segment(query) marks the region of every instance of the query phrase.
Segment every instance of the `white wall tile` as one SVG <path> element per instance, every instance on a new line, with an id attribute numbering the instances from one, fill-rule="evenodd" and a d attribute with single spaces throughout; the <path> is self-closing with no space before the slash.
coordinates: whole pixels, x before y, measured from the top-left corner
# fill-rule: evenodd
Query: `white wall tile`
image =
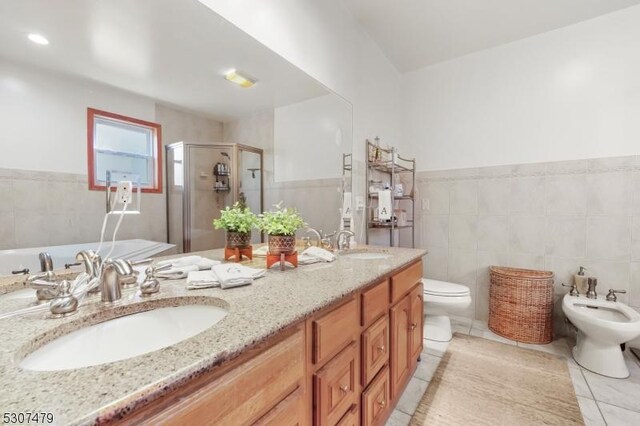
<path id="1" fill-rule="evenodd" d="M 420 198 L 418 202 L 424 199 L 429 201 L 428 202 L 429 209 L 424 210 L 424 213 L 431 214 L 449 214 L 450 210 L 450 192 L 449 194 L 451 183 L 446 181 L 444 182 L 429 182 L 421 186 Z M 419 204 L 419 210 L 423 207 Z"/>
<path id="2" fill-rule="evenodd" d="M 543 255 L 545 251 L 545 231 L 546 221 L 544 216 L 511 216 L 509 219 L 509 248 L 512 253 Z"/>
<path id="3" fill-rule="evenodd" d="M 446 281 L 448 277 L 448 248 L 432 247 L 428 246 L 424 248 L 429 252 L 423 259 L 423 277 L 437 280 Z"/>
<path id="4" fill-rule="evenodd" d="M 545 190 L 546 178 L 543 176 L 529 176 L 525 177 L 515 177 L 511 179 L 511 184 L 509 202 L 509 213 L 521 215 L 540 215 L 545 213 Z"/>
<path id="5" fill-rule="evenodd" d="M 587 194 L 586 177 L 583 173 L 578 175 L 568 175 L 548 176 L 546 182 L 546 197 L 545 202 L 547 214 L 556 215 L 582 215 L 586 214 L 587 208 Z"/>
<path id="6" fill-rule="evenodd" d="M 7 249 L 11 249 L 16 247 L 15 236 L 14 214 L 13 211 L 2 211 L 0 214 L 0 250 Z"/>
<path id="7" fill-rule="evenodd" d="M 630 306 L 636 307 L 640 307 L 640 262 L 632 262 L 630 266 L 630 276 L 629 291 L 628 302 Z"/>
<path id="8" fill-rule="evenodd" d="M 452 182 L 450 193 L 450 214 L 477 214 L 478 210 L 478 184 L 477 180 L 461 180 Z"/>
<path id="9" fill-rule="evenodd" d="M 623 216 L 595 216 L 587 218 L 587 258 L 592 259 L 615 260 L 624 260 L 629 261 L 631 252 L 631 218 Z"/>
<path id="10" fill-rule="evenodd" d="M 449 248 L 466 249 L 475 250 L 477 247 L 478 217 L 474 215 L 451 215 L 449 218 Z"/>
<path id="11" fill-rule="evenodd" d="M 494 179 L 483 179 L 478 182 L 478 213 L 481 215 L 504 215 L 509 212 L 510 178 L 496 178 Z"/>
<path id="12" fill-rule="evenodd" d="M 509 221 L 507 216 L 479 216 L 478 221 L 477 230 L 478 250 L 493 252 L 503 252 L 508 250 L 509 246 Z"/>
<path id="13" fill-rule="evenodd" d="M 449 243 L 449 227 L 450 217 L 447 215 L 425 215 L 422 219 L 422 240 L 425 246 L 447 248 Z"/>
<path id="14" fill-rule="evenodd" d="M 547 217 L 546 232 L 546 246 L 545 253 L 548 255 L 564 257 L 584 257 L 586 253 L 586 218 L 583 216 L 570 216 L 566 217 L 556 216 Z"/>
<path id="15" fill-rule="evenodd" d="M 630 215 L 632 210 L 633 193 L 632 176 L 631 172 L 617 172 L 613 173 L 599 173 L 591 174 L 586 176 L 587 191 L 587 211 L 589 215 Z"/>

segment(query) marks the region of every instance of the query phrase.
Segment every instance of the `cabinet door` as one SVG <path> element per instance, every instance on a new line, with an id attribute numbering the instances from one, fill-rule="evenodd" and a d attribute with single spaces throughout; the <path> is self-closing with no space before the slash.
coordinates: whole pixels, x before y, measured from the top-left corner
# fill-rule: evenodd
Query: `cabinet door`
<path id="1" fill-rule="evenodd" d="M 410 326 L 411 318 L 410 314 L 411 306 L 410 296 L 408 295 L 390 309 L 391 335 L 391 390 L 392 398 L 395 399 L 402 388 L 410 373 Z"/>
<path id="2" fill-rule="evenodd" d="M 422 351 L 423 345 L 423 324 L 424 320 L 423 314 L 424 310 L 422 285 L 420 284 L 413 289 L 410 294 L 411 304 L 411 324 L 410 322 L 411 341 L 410 352 L 412 357 L 411 362 L 417 362 L 417 359 Z"/>
<path id="3" fill-rule="evenodd" d="M 314 375 L 314 404 L 315 418 L 314 425 L 323 426 L 335 425 L 353 405 L 359 401 L 356 392 L 358 387 L 356 382 L 357 378 L 358 365 L 357 360 L 358 356 L 356 343 L 353 343 L 330 361 Z"/>
<path id="4" fill-rule="evenodd" d="M 362 393 L 362 418 L 364 426 L 372 426 L 381 425 L 386 418 L 390 402 L 389 370 L 385 367 L 366 390 Z"/>
<path id="5" fill-rule="evenodd" d="M 389 351 L 389 338 L 388 317 L 385 315 L 377 321 L 362 333 L 362 384 L 365 388 L 379 371 L 387 362 Z"/>
<path id="6" fill-rule="evenodd" d="M 359 411 L 357 405 L 353 405 L 351 408 L 344 416 L 335 426 L 360 426 L 359 421 Z"/>

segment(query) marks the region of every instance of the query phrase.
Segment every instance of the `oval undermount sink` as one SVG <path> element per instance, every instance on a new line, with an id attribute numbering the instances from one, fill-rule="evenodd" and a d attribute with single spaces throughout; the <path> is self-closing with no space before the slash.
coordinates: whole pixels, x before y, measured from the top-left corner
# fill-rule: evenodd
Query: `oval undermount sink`
<path id="1" fill-rule="evenodd" d="M 367 260 L 372 260 L 387 259 L 393 256 L 385 253 L 373 252 L 360 252 L 358 253 L 351 253 L 345 254 L 342 256 L 350 259 Z"/>
<path id="2" fill-rule="evenodd" d="M 20 367 L 26 370 L 43 371 L 53 371 L 68 370 L 114 362 L 130 358 L 171 346 L 200 333 L 220 322 L 228 314 L 225 309 L 208 305 L 186 305 L 173 307 L 163 307 L 116 318 L 77 330 L 54 340 L 28 355 L 20 362 Z"/>

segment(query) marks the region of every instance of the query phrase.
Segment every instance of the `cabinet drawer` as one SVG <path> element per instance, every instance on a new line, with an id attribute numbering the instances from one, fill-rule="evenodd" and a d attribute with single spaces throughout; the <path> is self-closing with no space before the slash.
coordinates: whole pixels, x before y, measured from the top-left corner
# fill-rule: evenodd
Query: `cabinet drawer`
<path id="1" fill-rule="evenodd" d="M 390 385 L 389 370 L 386 366 L 362 394 L 362 405 L 363 425 L 370 426 L 383 424 L 386 419 L 386 415 L 390 402 Z"/>
<path id="2" fill-rule="evenodd" d="M 357 314 L 357 304 L 354 298 L 351 301 L 341 306 L 326 314 L 320 318 L 313 321 L 313 362 L 316 364 L 321 364 L 328 360 L 354 340 L 359 330 Z"/>
<path id="3" fill-rule="evenodd" d="M 351 408 L 343 417 L 337 424 L 336 426 L 360 426 L 359 419 L 359 411 L 357 406 L 353 405 Z"/>
<path id="4" fill-rule="evenodd" d="M 368 328 L 362 335 L 362 384 L 365 388 L 367 385 L 387 362 L 389 353 L 389 335 L 388 316 L 385 315 Z"/>
<path id="5" fill-rule="evenodd" d="M 422 276 L 422 261 L 418 261 L 395 275 L 391 279 L 391 296 L 392 304 L 396 302 L 420 281 Z"/>
<path id="6" fill-rule="evenodd" d="M 368 290 L 363 292 L 361 296 L 362 306 L 361 325 L 366 327 L 367 326 L 380 316 L 387 312 L 389 304 L 389 283 L 387 279 Z"/>
<path id="7" fill-rule="evenodd" d="M 300 329 L 293 335 L 232 370 L 195 391 L 181 397 L 179 401 L 158 413 L 140 424 L 158 425 L 165 424 L 229 425 L 249 424 L 257 420 L 304 383 L 304 332 Z"/>
<path id="8" fill-rule="evenodd" d="M 254 424 L 254 426 L 298 426 L 304 424 L 305 407 L 304 403 L 305 402 L 303 388 L 299 388 L 288 396 L 263 417 Z"/>
<path id="9" fill-rule="evenodd" d="M 352 343 L 314 375 L 314 424 L 320 426 L 335 425 L 353 404 L 357 404 L 357 399 L 356 391 L 357 387 L 356 378 L 358 363 L 357 345 Z"/>

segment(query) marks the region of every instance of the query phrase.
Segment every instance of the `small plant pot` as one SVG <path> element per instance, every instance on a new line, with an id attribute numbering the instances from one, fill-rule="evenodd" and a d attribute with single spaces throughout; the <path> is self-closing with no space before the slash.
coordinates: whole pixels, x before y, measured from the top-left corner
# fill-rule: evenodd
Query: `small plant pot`
<path id="1" fill-rule="evenodd" d="M 248 247 L 251 243 L 251 233 L 243 233 L 239 232 L 227 231 L 226 236 L 226 248 L 244 248 Z"/>
<path id="2" fill-rule="evenodd" d="M 268 241 L 269 253 L 273 255 L 288 254 L 295 252 L 295 235 L 288 236 L 278 235 L 268 235 Z"/>

